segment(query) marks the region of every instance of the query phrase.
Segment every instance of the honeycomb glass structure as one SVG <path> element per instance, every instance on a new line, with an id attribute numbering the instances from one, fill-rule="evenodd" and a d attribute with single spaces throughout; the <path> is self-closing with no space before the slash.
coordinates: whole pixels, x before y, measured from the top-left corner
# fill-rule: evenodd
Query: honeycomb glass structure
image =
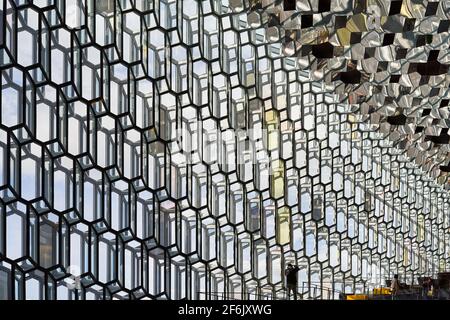
<path id="1" fill-rule="evenodd" d="M 298 291 L 302 298 L 337 298 L 337 292 L 362 292 L 397 274 L 406 282 L 450 269 L 450 203 L 447 172 L 448 161 L 449 41 L 449 1 L 373 0 L 338 1 L 158 0 L 1 0 L 0 13 L 0 299 L 276 299 L 286 297 L 284 270 L 288 263 L 298 264 Z M 364 30 L 368 9 L 385 23 L 373 31 Z M 303 34 L 301 26 L 311 31 Z"/>
<path id="2" fill-rule="evenodd" d="M 359 117 L 378 129 L 387 139 L 392 140 L 397 148 L 403 149 L 408 157 L 448 189 L 450 168 L 448 108 L 450 79 L 449 74 L 450 59 L 449 50 L 450 3 L 446 1 L 408 0 L 323 0 L 299 1 L 291 0 L 231 0 L 233 11 L 248 13 L 248 21 L 254 27 L 266 27 L 269 42 L 282 42 L 284 55 L 297 57 L 297 68 L 310 71 L 312 79 L 323 82 L 334 87 L 333 92 L 340 96 L 339 101 L 348 104 Z"/>

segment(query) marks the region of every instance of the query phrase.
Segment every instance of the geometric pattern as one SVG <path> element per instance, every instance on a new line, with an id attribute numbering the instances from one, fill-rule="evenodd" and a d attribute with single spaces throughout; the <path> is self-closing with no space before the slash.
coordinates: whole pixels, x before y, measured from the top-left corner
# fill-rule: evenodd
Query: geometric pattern
<path id="1" fill-rule="evenodd" d="M 449 71 L 450 59 L 449 43 L 450 5 L 448 1 L 377 0 L 355 0 L 333 1 L 329 0 L 295 1 L 253 0 L 249 2 L 234 0 L 232 4 L 236 12 L 247 8 L 248 19 L 253 27 L 265 25 L 271 42 L 283 42 L 283 54 L 296 57 L 299 69 L 311 71 L 311 79 L 323 82 L 333 87 L 333 92 L 339 95 L 339 102 L 348 104 L 360 120 L 368 122 L 388 139 L 394 141 L 395 146 L 405 151 L 409 158 L 442 183 L 447 184 L 450 169 L 449 124 L 450 75 Z"/>
<path id="2" fill-rule="evenodd" d="M 312 72 L 320 69 L 319 61 L 306 63 L 294 54 L 286 54 L 286 45 L 271 39 L 271 28 L 253 22 L 247 1 L 239 12 L 234 0 L 104 0 L 98 1 L 2 0 L 0 6 L 0 299 L 158 299 L 275 298 L 285 296 L 284 269 L 289 262 L 298 265 L 298 290 L 304 297 L 327 298 L 320 288 L 356 293 L 378 285 L 397 272 L 406 283 L 450 268 L 450 199 L 444 183 L 420 161 L 410 161 L 411 155 L 390 136 L 403 129 L 383 130 L 385 122 L 367 121 L 370 102 L 351 102 L 351 93 L 344 99 L 347 86 Z M 429 102 L 419 101 L 419 105 L 433 104 L 439 97 L 429 95 Z M 443 86 L 438 96 L 446 94 Z M 447 30 L 438 37 L 449 36 Z"/>

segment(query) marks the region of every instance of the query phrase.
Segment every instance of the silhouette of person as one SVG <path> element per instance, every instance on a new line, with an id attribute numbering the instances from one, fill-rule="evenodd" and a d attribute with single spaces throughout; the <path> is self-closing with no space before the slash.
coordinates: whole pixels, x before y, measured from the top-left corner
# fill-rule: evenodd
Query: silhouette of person
<path id="1" fill-rule="evenodd" d="M 432 285 L 432 281 L 430 277 L 425 277 L 422 284 L 422 295 L 423 299 L 428 299 L 428 295 L 431 289 Z"/>
<path id="2" fill-rule="evenodd" d="M 400 285 L 399 278 L 398 274 L 395 274 L 394 277 L 393 282 L 392 280 L 391 285 L 392 299 L 395 300 L 398 298 L 399 291 L 400 289 Z"/>
<path id="3" fill-rule="evenodd" d="M 294 297 L 295 300 L 297 300 L 297 273 L 299 270 L 298 266 L 294 266 L 290 263 L 289 263 L 287 268 L 285 271 L 286 280 L 286 284 L 288 295 L 288 299 L 290 299 L 291 293 L 292 290 Z"/>

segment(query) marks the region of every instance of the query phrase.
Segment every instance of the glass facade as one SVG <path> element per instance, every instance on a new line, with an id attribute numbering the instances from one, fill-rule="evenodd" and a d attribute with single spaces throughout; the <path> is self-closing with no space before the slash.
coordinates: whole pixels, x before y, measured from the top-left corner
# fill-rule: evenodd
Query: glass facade
<path id="1" fill-rule="evenodd" d="M 446 168 L 447 154 L 448 72 L 438 66 L 435 76 L 422 71 L 423 51 L 447 43 L 434 61 L 445 66 L 448 55 L 448 30 L 441 26 L 448 14 L 448 1 L 435 2 L 436 10 L 426 16 L 414 3 L 406 37 L 395 33 L 393 43 L 408 53 L 396 62 L 384 49 L 365 55 L 370 43 L 377 47 L 382 40 L 369 31 L 362 31 L 359 20 L 344 22 L 338 16 L 358 14 L 360 1 L 297 1 L 292 11 L 312 11 L 310 15 L 286 15 L 291 1 L 197 0 L 6 0 L 0 2 L 0 299 L 236 299 L 281 298 L 285 296 L 284 269 L 288 262 L 299 265 L 298 290 L 302 297 L 328 298 L 316 287 L 357 292 L 382 283 L 396 273 L 409 284 L 422 276 L 450 269 L 450 205 Z M 427 39 L 417 52 L 410 42 L 427 32 L 426 21 L 442 31 Z M 337 32 L 326 29 L 330 17 L 346 25 L 337 34 L 339 45 L 329 39 Z M 401 76 L 396 80 L 413 83 L 407 91 L 397 83 L 380 77 Z M 408 13 L 391 13 L 404 24 Z M 302 40 L 298 49 L 295 41 L 305 34 L 315 40 Z M 302 32 L 300 25 L 311 27 L 311 33 Z M 286 39 L 286 30 L 298 30 Z M 376 1 L 388 7 L 392 1 Z M 375 10 L 374 16 L 386 16 Z M 337 53 L 345 59 L 333 59 Z"/>

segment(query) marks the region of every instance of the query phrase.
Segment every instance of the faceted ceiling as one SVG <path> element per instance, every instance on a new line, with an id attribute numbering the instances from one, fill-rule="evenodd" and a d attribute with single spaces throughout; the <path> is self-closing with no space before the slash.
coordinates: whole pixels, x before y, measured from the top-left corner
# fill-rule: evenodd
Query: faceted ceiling
<path id="1" fill-rule="evenodd" d="M 298 66 L 309 72 L 310 79 L 320 81 L 328 92 L 334 92 L 341 103 L 347 104 L 356 122 L 363 121 L 369 124 L 406 153 L 409 159 L 419 165 L 434 178 L 448 186 L 450 166 L 449 131 L 449 84 L 450 80 L 449 67 L 450 60 L 449 47 L 450 1 L 378 0 L 310 0 L 306 1 L 258 0 L 229 0 L 234 12 L 246 12 L 249 24 L 255 28 L 265 26 L 269 41 L 282 44 L 284 55 L 295 57 Z"/>

